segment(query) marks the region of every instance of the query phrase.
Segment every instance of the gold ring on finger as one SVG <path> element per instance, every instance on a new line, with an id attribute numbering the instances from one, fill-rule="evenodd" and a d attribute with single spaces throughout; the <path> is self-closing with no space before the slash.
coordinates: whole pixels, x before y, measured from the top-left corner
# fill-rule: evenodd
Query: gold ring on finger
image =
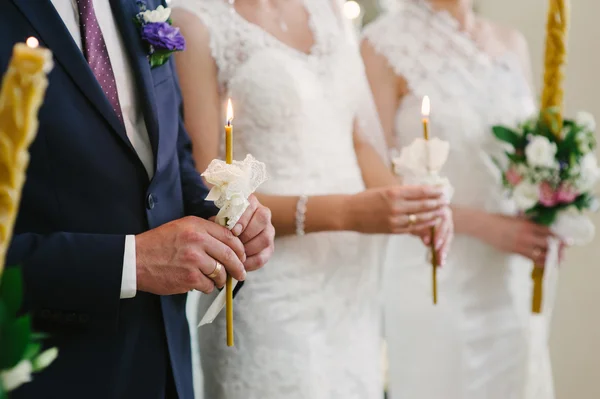
<path id="1" fill-rule="evenodd" d="M 223 266 L 220 262 L 216 261 L 216 263 L 215 268 L 211 274 L 207 275 L 208 278 L 213 279 L 217 277 L 220 273 L 223 267 Z"/>
<path id="2" fill-rule="evenodd" d="M 410 226 L 414 225 L 417 221 L 417 216 L 414 214 L 410 214 L 408 217 L 409 222 L 409 226 Z"/>

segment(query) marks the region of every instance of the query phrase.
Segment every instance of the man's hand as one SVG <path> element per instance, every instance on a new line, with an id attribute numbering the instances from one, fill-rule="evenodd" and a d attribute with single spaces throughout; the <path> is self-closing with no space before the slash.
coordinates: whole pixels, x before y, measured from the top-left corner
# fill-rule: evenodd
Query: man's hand
<path id="1" fill-rule="evenodd" d="M 168 295 L 184 293 L 195 289 L 205 293 L 211 293 L 216 286 L 221 287 L 225 284 L 226 273 L 238 280 L 244 280 L 246 275 L 244 262 L 248 262 L 243 242 L 229 230 L 210 221 L 195 217 L 187 217 L 169 223 L 136 236 L 137 290 L 160 295 Z M 217 262 L 223 265 L 219 274 L 213 280 L 208 277 L 216 270 Z"/>
<path id="2" fill-rule="evenodd" d="M 262 268 L 268 261 L 271 257 L 274 251 L 274 244 L 275 230 L 271 222 L 271 213 L 269 209 L 261 204 L 253 194 L 249 198 L 250 205 L 232 230 L 233 234 L 239 238 L 244 246 L 247 259 L 243 262 L 247 271 L 253 271 Z"/>

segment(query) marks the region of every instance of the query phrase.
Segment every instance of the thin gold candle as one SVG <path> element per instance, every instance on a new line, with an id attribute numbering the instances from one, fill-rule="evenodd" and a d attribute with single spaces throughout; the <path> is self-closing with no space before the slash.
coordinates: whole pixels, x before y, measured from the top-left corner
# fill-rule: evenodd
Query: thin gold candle
<path id="1" fill-rule="evenodd" d="M 432 271 L 432 282 L 433 304 L 437 304 L 438 297 L 437 276 L 437 272 L 438 262 L 436 250 L 435 245 L 435 227 L 431 227 L 431 241 L 430 248 L 432 255 L 431 259 Z M 425 140 L 429 140 L 429 127 L 430 103 L 429 96 L 424 96 L 422 103 L 422 111 L 423 135 Z M 429 165 L 429 160 L 427 160 L 427 161 Z"/>
<path id="2" fill-rule="evenodd" d="M 28 148 L 33 141 L 37 133 L 39 123 L 37 118 L 48 84 L 47 73 L 52 69 L 52 54 L 49 50 L 40 48 L 38 40 L 32 37 L 27 40 L 27 44 L 21 43 L 16 44 L 13 49 L 13 55 L 3 80 L 0 95 L 0 274 L 1 274 L 10 242 L 25 179 L 25 175 L 29 160 Z"/>
<path id="3" fill-rule="evenodd" d="M 566 0 L 550 0 L 546 31 L 546 38 L 544 81 L 541 103 L 542 118 L 556 137 L 560 138 L 563 125 L 563 112 L 564 92 L 563 88 L 564 78 L 564 69 L 566 62 L 568 15 Z M 532 273 L 533 288 L 532 297 L 532 313 L 541 313 L 542 309 L 543 289 L 544 265 L 534 265 Z"/>
<path id="4" fill-rule="evenodd" d="M 233 321 L 233 282 L 232 277 L 228 274 L 226 281 L 226 317 L 227 339 L 227 345 L 230 347 L 234 346 Z M 227 113 L 226 117 L 227 121 L 225 128 L 226 138 L 225 142 L 226 144 L 226 163 L 230 165 L 233 161 L 233 127 L 232 123 L 233 119 L 233 109 L 231 99 L 229 99 L 227 105 Z"/>

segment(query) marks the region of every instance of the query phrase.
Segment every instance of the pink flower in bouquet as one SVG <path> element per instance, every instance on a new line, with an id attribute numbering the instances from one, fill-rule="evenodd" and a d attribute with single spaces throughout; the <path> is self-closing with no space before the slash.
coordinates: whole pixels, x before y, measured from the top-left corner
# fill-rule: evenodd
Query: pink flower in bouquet
<path id="1" fill-rule="evenodd" d="M 569 204 L 575 201 L 578 196 L 578 194 L 570 184 L 562 183 L 555 195 L 557 203 L 565 204 Z"/>
<path id="2" fill-rule="evenodd" d="M 523 179 L 524 178 L 520 175 L 515 167 L 511 167 L 506 171 L 505 176 L 506 179 L 508 183 L 512 186 L 517 186 Z"/>
<path id="3" fill-rule="evenodd" d="M 549 182 L 545 181 L 540 184 L 539 193 L 540 198 L 539 202 L 546 207 L 552 207 L 558 204 L 557 197 L 557 193 Z"/>

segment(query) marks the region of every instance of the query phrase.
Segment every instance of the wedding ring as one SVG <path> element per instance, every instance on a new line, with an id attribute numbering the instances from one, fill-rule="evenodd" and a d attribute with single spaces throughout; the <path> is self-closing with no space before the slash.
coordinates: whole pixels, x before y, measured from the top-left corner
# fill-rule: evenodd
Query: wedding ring
<path id="1" fill-rule="evenodd" d="M 217 261 L 216 262 L 215 268 L 211 274 L 207 275 L 208 278 L 213 279 L 217 277 L 220 273 L 223 267 L 223 265 Z"/>
<path id="2" fill-rule="evenodd" d="M 410 214 L 408 217 L 409 222 L 409 226 L 411 226 L 415 224 L 417 220 L 417 218 L 415 214 Z"/>

